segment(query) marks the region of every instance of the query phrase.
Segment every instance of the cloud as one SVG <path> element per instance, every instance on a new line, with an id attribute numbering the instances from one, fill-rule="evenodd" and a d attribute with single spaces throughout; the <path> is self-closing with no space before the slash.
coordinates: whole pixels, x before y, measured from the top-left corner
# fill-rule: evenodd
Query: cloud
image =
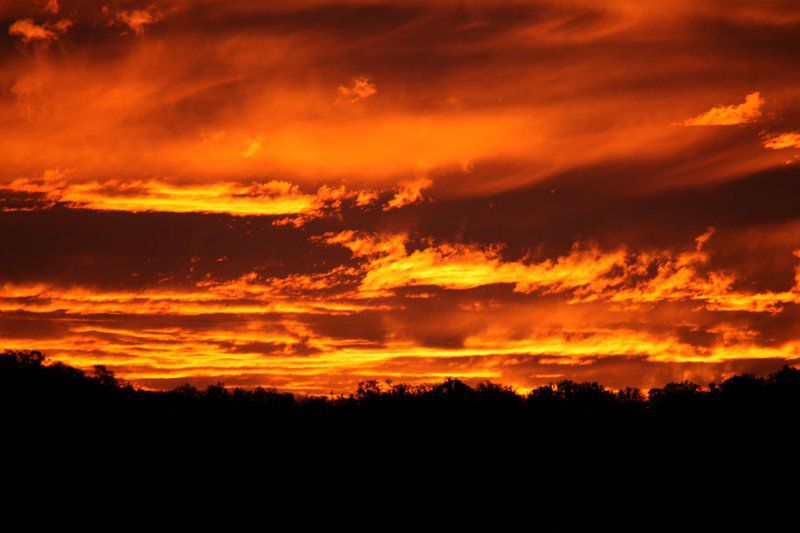
<path id="1" fill-rule="evenodd" d="M 420 178 L 415 180 L 401 183 L 399 189 L 383 208 L 384 211 L 395 209 L 414 204 L 423 200 L 422 189 L 429 187 L 433 182 L 427 178 Z"/>
<path id="2" fill-rule="evenodd" d="M 18 179 L 4 185 L 0 184 L 0 189 L 18 193 L 36 193 L 44 195 L 45 207 L 60 204 L 76 208 L 115 211 L 140 212 L 209 213 L 223 213 L 237 215 L 283 215 L 315 212 L 324 207 L 324 199 L 312 194 L 302 193 L 297 186 L 283 181 L 240 183 L 229 182 L 187 185 L 175 184 L 162 181 L 111 180 L 103 182 L 72 183 L 66 180 L 63 173 L 51 170 L 40 179 Z"/>
<path id="3" fill-rule="evenodd" d="M 60 10 L 59 0 L 44 0 L 43 10 L 52 14 L 58 14 Z"/>
<path id="4" fill-rule="evenodd" d="M 136 34 L 139 35 L 145 31 L 145 27 L 161 20 L 162 15 L 151 10 L 152 6 L 146 9 L 137 9 L 120 11 L 116 16 L 116 21 L 126 26 Z"/>
<path id="5" fill-rule="evenodd" d="M 160 388 L 187 381 L 198 383 L 224 375 L 226 383 L 249 386 L 272 385 L 297 392 L 345 392 L 364 378 L 392 379 L 416 383 L 456 376 L 465 379 L 491 379 L 523 388 L 554 380 L 552 376 L 577 377 L 588 368 L 617 365 L 615 380 L 623 385 L 652 386 L 670 380 L 673 373 L 692 365 L 708 379 L 716 379 L 727 367 L 756 368 L 758 359 L 778 366 L 783 361 L 796 359 L 800 346 L 796 341 L 761 347 L 752 333 L 736 336 L 733 328 L 719 328 L 708 345 L 692 344 L 673 331 L 659 332 L 612 326 L 622 315 L 613 309 L 588 308 L 570 318 L 557 308 L 538 313 L 527 307 L 472 306 L 461 314 L 482 319 L 494 316 L 491 326 L 467 335 L 463 343 L 452 347 L 426 345 L 407 336 L 390 315 L 383 315 L 393 335 L 384 341 L 368 341 L 357 336 L 325 336 L 306 323 L 307 314 L 327 321 L 326 307 L 297 306 L 231 301 L 216 303 L 198 293 L 101 293 L 83 288 L 67 295 L 55 288 L 12 292 L 6 285 L 0 293 L 4 313 L 0 317 L 0 332 L 12 320 L 56 321 L 59 326 L 36 338 L 36 345 L 56 358 L 84 368 L 106 363 L 127 380 Z M 10 348 L 25 347 L 32 338 L 17 327 L 15 335 L 4 340 Z M 462 328 L 454 314 L 445 312 L 436 315 L 437 327 Z M 337 316 L 358 323 L 361 311 L 352 308 Z M 659 365 L 667 375 L 641 370 L 641 366 Z M 417 325 L 433 317 L 417 316 Z M 94 301 L 105 314 L 91 310 Z M 562 327 L 553 327 L 554 312 Z M 647 312 L 638 317 L 646 325 Z"/>
<path id="6" fill-rule="evenodd" d="M 284 279 L 261 279 L 256 273 L 249 273 L 232 280 L 207 280 L 187 288 L 152 287 L 144 290 L 106 291 L 86 286 L 61 287 L 50 284 L 19 284 L 5 283 L 0 286 L 0 311 L 25 311 L 45 313 L 64 311 L 74 315 L 104 313 L 134 315 L 175 315 L 291 313 L 324 314 L 353 313 L 373 308 L 371 304 L 333 298 L 329 295 L 314 294 L 313 288 L 317 290 L 330 286 L 337 276 L 347 273 L 336 271 L 324 276 L 290 276 Z M 307 293 L 302 299 L 292 295 L 298 291 Z"/>
<path id="7" fill-rule="evenodd" d="M 9 28 L 9 35 L 20 37 L 22 41 L 26 43 L 37 40 L 45 41 L 57 40 L 59 36 L 67 31 L 73 24 L 70 19 L 63 19 L 54 23 L 46 23 L 39 25 L 29 18 L 16 20 Z"/>
<path id="8" fill-rule="evenodd" d="M 48 170 L 39 179 L 20 178 L 7 183 L 0 182 L 0 194 L 17 196 L 18 208 L 0 205 L 0 211 L 47 209 L 55 207 L 136 213 L 149 212 L 176 213 L 218 213 L 239 216 L 282 216 L 276 223 L 300 226 L 315 218 L 329 215 L 344 208 L 367 207 L 379 199 L 379 191 L 349 190 L 343 185 L 337 187 L 322 185 L 313 193 L 301 191 L 299 186 L 286 181 L 274 180 L 259 182 L 219 182 L 183 183 L 160 180 L 136 180 L 76 181 L 66 173 L 59 170 Z M 388 202 L 394 207 L 410 204 L 421 198 L 421 194 L 404 188 Z M 424 186 L 424 182 L 415 182 L 411 189 Z"/>
<path id="9" fill-rule="evenodd" d="M 378 199 L 378 194 L 374 191 L 360 191 L 355 204 L 361 207 L 365 207 L 370 205 Z"/>
<path id="10" fill-rule="evenodd" d="M 338 94 L 347 101 L 353 103 L 368 98 L 377 94 L 377 86 L 370 81 L 368 77 L 361 76 L 352 78 L 349 85 L 342 85 L 338 87 Z"/>
<path id="11" fill-rule="evenodd" d="M 60 359 L 82 367 L 106 363 L 127 380 L 154 386 L 224 377 L 242 385 L 272 385 L 299 392 L 345 392 L 360 380 L 376 377 L 417 383 L 455 376 L 465 379 L 495 379 L 524 389 L 559 376 L 578 376 L 584 370 L 609 365 L 617 365 L 613 378 L 624 385 L 653 386 L 671 378 L 635 369 L 642 365 L 660 365 L 666 376 L 692 365 L 696 372 L 714 380 L 724 368 L 757 368 L 758 360 L 777 365 L 800 354 L 798 341 L 764 342 L 757 330 L 720 317 L 715 305 L 721 298 L 770 297 L 769 293 L 739 293 L 718 273 L 707 271 L 710 230 L 696 240 L 701 250 L 646 252 L 575 247 L 569 254 L 542 260 L 504 260 L 497 249 L 461 244 L 438 244 L 416 249 L 407 235 L 346 232 L 322 236 L 317 242 L 346 246 L 358 261 L 315 274 L 271 277 L 252 272 L 230 279 L 210 279 L 185 287 L 156 286 L 124 290 L 103 290 L 91 286 L 5 283 L 0 288 L 0 333 L 9 320 L 27 320 L 42 325 L 57 319 L 59 327 L 47 327 L 43 335 L 25 328 L 6 340 L 9 347 L 23 347 L 37 335 L 35 345 Z M 427 286 L 447 288 L 447 295 L 398 297 L 389 290 Z M 511 285 L 513 299 L 498 292 L 479 294 L 474 290 L 497 283 Z M 796 287 L 780 296 L 788 306 L 799 301 Z M 374 328 L 385 329 L 386 335 L 376 335 Z"/>
<path id="12" fill-rule="evenodd" d="M 591 286 L 597 291 L 612 281 L 602 279 L 607 275 L 611 274 L 614 268 L 624 266 L 624 253 L 618 252 L 603 254 L 595 250 L 577 250 L 568 256 L 539 263 L 503 262 L 495 250 L 466 245 L 441 245 L 407 253 L 398 243 L 405 238 L 395 235 L 378 245 L 361 242 L 357 239 L 342 242 L 341 237 L 334 237 L 330 242 L 337 242 L 352 249 L 358 254 L 364 254 L 366 249 L 373 253 L 359 288 L 368 295 L 379 294 L 385 290 L 401 287 L 430 285 L 450 289 L 468 289 L 498 283 L 512 284 L 516 292 L 529 293 L 537 291 L 556 292 Z"/>
<path id="13" fill-rule="evenodd" d="M 687 106 L 719 96 L 715 79 L 728 85 L 745 62 L 790 76 L 779 53 L 760 59 L 757 46 L 721 54 L 697 20 L 750 19 L 737 8 L 715 13 L 709 6 L 670 1 L 670 17 L 655 17 L 624 2 L 582 1 L 554 7 L 547 1 L 513 3 L 477 2 L 462 13 L 453 5 L 436 6 L 422 2 L 301 2 L 286 6 L 237 0 L 229 2 L 159 2 L 115 3 L 105 14 L 87 7 L 75 13 L 77 38 L 60 54 L 33 58 L 10 51 L 4 64 L 5 84 L 26 90 L 12 93 L 0 110 L 0 126 L 13 140 L 0 150 L 6 177 L 39 174 L 44 168 L 73 168 L 86 179 L 249 180 L 259 176 L 317 186 L 346 178 L 366 189 L 396 187 L 410 176 L 433 176 L 442 195 L 458 196 L 513 189 L 590 167 L 622 161 L 650 162 L 658 170 L 646 182 L 654 187 L 736 178 L 774 164 L 775 153 L 750 154 L 745 139 L 726 138 L 709 147 L 708 132 L 683 132 L 667 126 L 681 121 Z M 147 20 L 164 18 L 156 39 L 116 40 L 120 24 L 131 33 L 148 29 Z M 518 172 L 472 179 L 472 168 L 503 163 L 516 165 Z M 663 34 L 670 50 L 643 49 L 636 56 L 619 51 Z M 786 101 L 781 80 L 770 78 L 760 88 L 776 102 Z M 699 47 L 707 52 L 693 70 L 682 67 L 683 59 Z M 226 139 L 203 144 L 202 135 L 210 131 L 227 132 Z M 359 32 L 352 20 L 373 20 L 369 32 Z M 242 144 L 245 139 L 262 139 L 261 149 L 252 151 Z M 696 79 L 710 63 L 718 76 Z M 742 43 L 760 38 L 748 25 Z M 661 160 L 686 162 L 679 173 Z M 552 54 L 553 62 L 536 63 L 545 49 Z M 724 165 L 710 163 L 721 159 L 721 151 L 730 156 Z M 514 66 L 500 58 L 513 56 L 521 59 Z M 365 99 L 368 106 L 342 104 Z M 40 143 L 49 147 L 45 153 L 35 148 Z"/>
<path id="14" fill-rule="evenodd" d="M 510 284 L 515 292 L 526 294 L 544 294 L 567 293 L 572 303 L 599 301 L 629 304 L 650 304 L 674 301 L 693 301 L 702 303 L 709 310 L 778 313 L 785 304 L 800 303 L 800 266 L 796 271 L 794 285 L 786 291 L 745 292 L 734 289 L 738 278 L 732 273 L 707 269 L 711 256 L 702 249 L 715 230 L 710 229 L 697 238 L 695 249 L 690 251 L 663 250 L 635 253 L 622 249 L 606 251 L 575 245 L 569 254 L 539 262 L 531 261 L 503 261 L 498 249 L 466 244 L 440 244 L 408 252 L 406 244 L 410 240 L 407 234 L 360 235 L 350 231 L 323 237 L 324 242 L 349 248 L 356 258 L 366 258 L 359 289 L 366 297 L 385 296 L 392 290 L 404 287 L 433 286 L 453 290 L 465 290 L 493 284 Z"/>
<path id="15" fill-rule="evenodd" d="M 253 139 L 248 139 L 245 144 L 245 147 L 242 153 L 242 157 L 247 158 L 252 157 L 258 153 L 262 149 L 263 141 L 257 137 Z"/>
<path id="16" fill-rule="evenodd" d="M 746 124 L 754 122 L 760 117 L 762 113 L 761 109 L 764 103 L 762 98 L 760 92 L 754 92 L 745 96 L 745 102 L 741 104 L 715 107 L 704 113 L 694 118 L 684 121 L 682 125 L 689 126 L 724 126 Z"/>
<path id="17" fill-rule="evenodd" d="M 403 287 L 428 285 L 460 290 L 501 283 L 513 285 L 516 292 L 531 293 L 536 291 L 555 292 L 591 286 L 598 291 L 615 281 L 602 279 L 627 263 L 624 250 L 605 254 L 593 249 L 576 249 L 568 256 L 539 263 L 507 262 L 502 260 L 497 249 L 485 249 L 474 245 L 442 244 L 408 252 L 406 247 L 409 237 L 405 234 L 363 235 L 348 231 L 323 237 L 325 242 L 346 247 L 358 258 L 366 258 L 360 289 L 367 295 L 385 294 L 385 290 Z"/>
<path id="18" fill-rule="evenodd" d="M 695 239 L 696 247 L 695 246 L 696 251 L 700 252 L 706 244 L 709 241 L 716 231 L 714 227 L 709 227 L 704 233 L 700 235 Z"/>
<path id="19" fill-rule="evenodd" d="M 800 132 L 787 132 L 772 136 L 766 138 L 763 144 L 766 149 L 777 150 L 788 148 L 800 148 Z"/>

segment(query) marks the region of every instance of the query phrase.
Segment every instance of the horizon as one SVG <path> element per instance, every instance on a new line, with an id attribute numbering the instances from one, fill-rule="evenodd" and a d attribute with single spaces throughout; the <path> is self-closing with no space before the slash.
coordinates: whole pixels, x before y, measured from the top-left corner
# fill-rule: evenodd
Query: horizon
<path id="1" fill-rule="evenodd" d="M 372 400 L 427 399 L 439 402 L 447 400 L 468 404 L 473 400 L 497 402 L 506 409 L 510 401 L 527 402 L 555 408 L 553 401 L 574 407 L 595 408 L 610 403 L 618 406 L 660 408 L 670 405 L 685 410 L 693 403 L 711 399 L 732 402 L 727 408 L 743 411 L 771 403 L 773 408 L 792 409 L 800 390 L 800 370 L 787 365 L 768 375 L 735 374 L 718 383 L 699 384 L 690 381 L 672 382 L 650 389 L 628 387 L 613 389 L 596 382 L 563 380 L 525 390 L 486 380 L 472 383 L 449 377 L 437 382 L 411 384 L 372 380 L 359 382 L 353 391 L 325 394 L 308 394 L 279 390 L 273 387 L 228 387 L 223 382 L 209 383 L 202 389 L 188 382 L 169 389 L 148 389 L 118 378 L 113 371 L 99 364 L 88 372 L 50 358 L 37 350 L 0 351 L 0 369 L 3 376 L 7 403 L 13 403 L 30 394 L 40 394 L 45 398 L 53 393 L 47 387 L 52 387 L 66 398 L 77 398 L 87 386 L 93 386 L 98 407 L 109 401 L 100 393 L 126 393 L 129 400 L 148 395 L 164 398 L 174 396 L 195 399 L 203 397 L 217 400 L 230 398 L 268 404 L 279 398 L 290 398 L 299 405 L 321 401 L 330 405 L 340 405 L 355 401 L 362 405 Z"/>
<path id="2" fill-rule="evenodd" d="M 766 383 L 782 373 L 797 369 L 787 365 L 773 372 L 761 375 L 744 373 L 727 376 L 720 382 L 697 383 L 688 380 L 665 383 L 647 390 L 629 386 L 613 388 L 594 381 L 576 381 L 565 379 L 551 382 L 527 389 L 523 389 L 490 380 L 464 380 L 449 376 L 437 381 L 414 383 L 395 382 L 389 379 L 381 381 L 375 379 L 358 382 L 353 390 L 313 394 L 293 391 L 283 391 L 273 387 L 266 387 L 259 385 L 247 387 L 229 386 L 220 381 L 204 383 L 199 383 L 195 380 L 188 380 L 169 389 L 159 388 L 150 388 L 127 381 L 115 375 L 114 371 L 102 365 L 96 365 L 90 369 L 81 369 L 72 366 L 37 350 L 0 350 L 0 358 L 8 358 L 24 368 L 28 365 L 39 368 L 58 370 L 65 367 L 70 372 L 77 371 L 81 377 L 97 380 L 105 384 L 111 383 L 120 388 L 130 387 L 135 391 L 162 393 L 175 393 L 189 388 L 198 392 L 221 388 L 227 391 L 245 391 L 252 392 L 258 389 L 270 392 L 289 394 L 298 399 L 338 399 L 353 398 L 363 392 L 381 395 L 386 394 L 390 395 L 399 391 L 405 394 L 418 395 L 454 383 L 458 386 L 463 385 L 474 391 L 482 388 L 497 389 L 520 398 L 528 397 L 538 391 L 548 390 L 558 392 L 563 388 L 570 389 L 574 386 L 589 386 L 613 394 L 627 392 L 641 395 L 641 399 L 648 401 L 652 391 L 662 392 L 671 386 L 692 386 L 697 393 L 704 393 L 717 391 L 727 383 L 742 379 L 760 381 Z"/>

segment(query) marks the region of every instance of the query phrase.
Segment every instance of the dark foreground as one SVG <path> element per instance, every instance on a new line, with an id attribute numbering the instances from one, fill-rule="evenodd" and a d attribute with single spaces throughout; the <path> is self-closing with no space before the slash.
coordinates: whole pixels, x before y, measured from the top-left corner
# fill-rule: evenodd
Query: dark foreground
<path id="1" fill-rule="evenodd" d="M 797 531 L 798 516 L 798 408 L 800 404 L 800 371 L 787 368 L 766 379 L 739 376 L 705 390 L 684 382 L 653 391 L 646 402 L 634 389 L 614 394 L 595 384 L 563 382 L 557 388 L 543 387 L 525 398 L 495 384 L 471 388 L 455 380 L 424 388 L 363 386 L 350 397 L 332 400 L 302 399 L 268 390 L 245 391 L 211 387 L 203 392 L 187 387 L 167 393 L 146 392 L 123 386 L 101 368 L 93 378 L 67 366 L 44 364 L 36 352 L 0 354 L 0 412 L 3 435 L 0 444 L 2 527 L 6 531 L 599 531 Z"/>

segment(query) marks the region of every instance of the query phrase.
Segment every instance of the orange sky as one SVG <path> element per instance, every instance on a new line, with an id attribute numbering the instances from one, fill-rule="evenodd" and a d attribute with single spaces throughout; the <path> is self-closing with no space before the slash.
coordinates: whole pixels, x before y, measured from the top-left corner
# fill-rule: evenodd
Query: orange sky
<path id="1" fill-rule="evenodd" d="M 607 385 L 653 387 L 675 379 L 718 380 L 737 372 L 763 373 L 800 360 L 800 80 L 793 51 L 800 43 L 800 10 L 794 1 L 733 2 L 725 0 L 375 0 L 274 2 L 193 0 L 8 0 L 0 6 L 0 213 L 0 348 L 35 348 L 82 368 L 104 363 L 124 378 L 149 388 L 214 382 L 316 393 L 349 391 L 364 378 L 427 383 L 447 376 L 498 381 L 524 389 L 564 378 L 597 380 Z"/>

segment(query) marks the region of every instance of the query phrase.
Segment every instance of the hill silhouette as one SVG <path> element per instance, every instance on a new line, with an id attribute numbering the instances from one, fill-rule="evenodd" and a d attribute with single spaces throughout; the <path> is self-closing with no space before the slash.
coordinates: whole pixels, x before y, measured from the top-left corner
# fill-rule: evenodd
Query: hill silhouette
<path id="1" fill-rule="evenodd" d="M 598 384 L 566 381 L 536 389 L 524 396 L 505 386 L 485 382 L 473 387 L 453 378 L 425 387 L 364 381 L 353 394 L 332 398 L 299 397 L 269 389 L 227 389 L 220 384 L 200 390 L 188 385 L 166 392 L 144 391 L 123 383 L 102 366 L 90 374 L 60 363 L 50 363 L 37 351 L 8 351 L 0 355 L 0 413 L 4 435 L 0 442 L 0 466 L 4 495 L 0 521 L 6 531 L 517 531 L 751 531 L 784 530 L 795 518 L 800 395 L 800 371 L 787 367 L 765 378 L 742 374 L 705 388 L 689 382 L 672 383 L 644 394 L 634 388 L 613 392 Z"/>

